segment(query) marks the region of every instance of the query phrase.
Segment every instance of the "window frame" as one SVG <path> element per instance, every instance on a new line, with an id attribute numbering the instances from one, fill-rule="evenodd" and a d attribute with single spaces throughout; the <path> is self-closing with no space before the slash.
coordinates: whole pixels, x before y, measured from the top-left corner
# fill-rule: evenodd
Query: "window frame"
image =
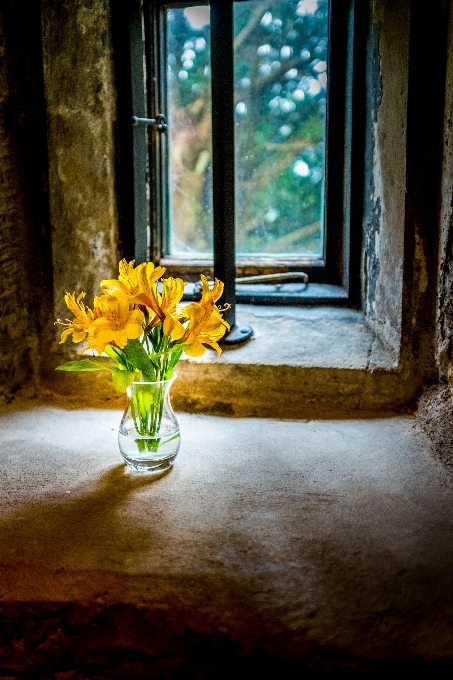
<path id="1" fill-rule="evenodd" d="M 211 5 L 211 34 L 216 36 L 211 45 L 213 141 L 214 206 L 214 267 L 203 258 L 189 264 L 187 260 L 166 256 L 166 238 L 168 219 L 168 195 L 166 186 L 168 149 L 167 136 L 154 127 L 136 126 L 132 131 L 132 194 L 134 233 L 129 229 L 123 244 L 136 261 L 152 260 L 167 267 L 171 273 L 192 281 L 201 273 L 217 276 L 226 282 L 226 298 L 252 304 L 341 305 L 357 305 L 360 297 L 359 273 L 361 244 L 361 212 L 358 206 L 363 204 L 362 183 L 353 177 L 363 173 L 363 157 L 358 149 L 363 149 L 361 111 L 363 107 L 362 86 L 359 62 L 365 53 L 355 26 L 361 18 L 357 0 L 329 0 L 328 88 L 326 122 L 325 228 L 325 256 L 322 264 L 303 260 L 281 262 L 282 258 L 270 258 L 260 262 L 258 258 L 238 258 L 235 268 L 223 266 L 234 250 L 231 221 L 234 210 L 234 145 L 233 58 L 232 43 L 221 37 L 222 30 L 232 28 L 233 3 L 241 0 L 212 0 L 208 2 L 169 2 L 165 0 L 132 0 L 130 7 L 130 69 L 131 79 L 130 98 L 132 115 L 154 118 L 159 113 L 165 113 L 165 11 L 167 7 Z M 270 293 L 235 285 L 234 276 L 257 274 L 263 270 L 269 273 L 298 271 L 302 269 L 309 275 L 309 284 L 303 294 L 286 294 L 284 286 L 273 286 Z M 225 76 L 223 72 L 222 92 L 216 92 L 216 54 L 221 57 L 223 70 L 226 58 L 230 61 L 229 86 L 225 88 Z M 216 186 L 223 186 L 233 177 L 226 206 L 219 206 L 219 198 L 216 194 Z M 230 124 L 225 134 L 225 107 L 231 111 Z M 216 122 L 216 113 L 220 109 L 223 122 L 221 132 Z M 229 157 L 226 165 L 219 150 L 226 146 Z M 230 103 L 225 99 L 225 92 L 231 92 Z M 152 191 L 147 195 L 146 186 Z M 354 116 L 354 137 L 352 124 Z"/>

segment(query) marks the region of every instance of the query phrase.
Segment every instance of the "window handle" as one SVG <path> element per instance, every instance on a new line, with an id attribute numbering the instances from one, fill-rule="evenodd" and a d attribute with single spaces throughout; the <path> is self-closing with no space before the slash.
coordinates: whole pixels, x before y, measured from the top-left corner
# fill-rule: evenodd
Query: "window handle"
<path id="1" fill-rule="evenodd" d="M 134 127 L 140 124 L 153 126 L 157 127 L 157 131 L 164 132 L 168 129 L 168 126 L 165 115 L 161 113 L 156 115 L 156 118 L 146 118 L 142 117 L 132 116 L 132 126 Z"/>

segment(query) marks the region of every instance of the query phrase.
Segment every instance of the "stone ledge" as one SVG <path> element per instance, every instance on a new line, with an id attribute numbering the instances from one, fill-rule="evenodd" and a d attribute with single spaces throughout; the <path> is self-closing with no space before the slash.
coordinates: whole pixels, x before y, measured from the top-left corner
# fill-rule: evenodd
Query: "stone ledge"
<path id="1" fill-rule="evenodd" d="M 182 359 L 177 366 L 178 379 L 173 386 L 173 403 L 176 410 L 232 416 L 297 418 L 336 412 L 355 411 L 392 410 L 406 407 L 413 395 L 414 389 L 408 378 L 366 325 L 361 312 L 339 308 L 298 308 L 239 305 L 237 311 L 239 323 L 250 324 L 254 330 L 253 339 L 241 346 L 225 348 L 221 356 L 210 350 L 197 359 Z M 52 376 L 40 395 L 57 402 L 60 397 L 68 407 L 85 406 L 123 408 L 124 396 L 115 392 L 107 375 L 66 374 L 59 372 Z"/>

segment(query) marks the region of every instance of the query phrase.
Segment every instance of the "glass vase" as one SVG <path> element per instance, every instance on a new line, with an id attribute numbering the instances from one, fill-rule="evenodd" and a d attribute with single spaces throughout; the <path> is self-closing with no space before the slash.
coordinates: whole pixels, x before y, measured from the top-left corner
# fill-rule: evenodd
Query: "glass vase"
<path id="1" fill-rule="evenodd" d="M 171 468 L 180 446 L 180 434 L 179 425 L 170 402 L 170 389 L 174 379 L 155 382 L 134 382 L 127 388 L 128 402 L 119 427 L 118 441 L 120 451 L 127 465 L 136 471 L 161 472 Z"/>

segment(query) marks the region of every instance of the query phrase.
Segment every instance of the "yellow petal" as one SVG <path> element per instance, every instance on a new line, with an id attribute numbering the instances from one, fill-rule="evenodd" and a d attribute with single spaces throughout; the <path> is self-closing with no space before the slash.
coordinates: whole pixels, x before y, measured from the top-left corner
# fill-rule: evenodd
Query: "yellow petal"
<path id="1" fill-rule="evenodd" d="M 118 291 L 124 294 L 128 294 L 129 290 L 121 281 L 117 280 L 103 280 L 100 282 L 100 286 L 104 293 L 115 293 Z"/>
<path id="2" fill-rule="evenodd" d="M 83 329 L 81 330 L 77 329 L 79 330 L 74 329 L 72 341 L 73 340 L 74 343 L 78 343 L 84 340 L 86 335 L 86 331 Z"/>
<path id="3" fill-rule="evenodd" d="M 166 315 L 163 326 L 163 331 L 165 335 L 170 336 L 175 340 L 179 340 L 185 333 L 185 329 L 183 325 L 176 319 L 170 315 Z"/>
<path id="4" fill-rule="evenodd" d="M 189 327 L 194 327 L 200 323 L 204 316 L 204 309 L 200 304 L 196 302 L 192 302 L 184 308 L 184 312 L 185 316 L 189 319 Z"/>
<path id="5" fill-rule="evenodd" d="M 184 350 L 184 353 L 189 356 L 194 357 L 200 356 L 204 354 L 206 350 L 198 339 L 196 339 L 194 343 L 188 348 Z"/>
<path id="6" fill-rule="evenodd" d="M 65 302 L 68 308 L 74 315 L 74 316 L 78 316 L 80 313 L 80 308 L 75 299 L 75 293 L 71 294 L 67 293 L 64 297 Z M 79 294 L 79 299 L 85 294 L 83 293 Z"/>
<path id="7" fill-rule="evenodd" d="M 99 332 L 105 331 L 111 329 L 111 324 L 109 320 L 104 317 L 100 317 L 94 321 L 91 325 L 89 331 L 89 335 L 94 336 L 98 335 Z"/>
<path id="8" fill-rule="evenodd" d="M 58 344 L 63 344 L 66 340 L 69 335 L 73 332 L 73 328 L 71 324 L 71 327 L 67 328 L 66 328 L 62 331 L 61 336 L 60 343 Z"/>
<path id="9" fill-rule="evenodd" d="M 125 329 L 121 329 L 121 330 L 115 332 L 113 340 L 118 347 L 122 349 L 126 346 L 128 339 L 129 339 Z"/>
<path id="10" fill-rule="evenodd" d="M 115 335 L 115 331 L 109 326 L 89 336 L 88 340 L 91 344 L 102 343 L 106 344 L 110 342 L 114 341 Z"/>
<path id="11" fill-rule="evenodd" d="M 143 328 L 141 324 L 131 323 L 130 324 L 126 324 L 124 331 L 125 332 L 128 339 L 136 339 L 140 337 L 143 333 Z"/>

